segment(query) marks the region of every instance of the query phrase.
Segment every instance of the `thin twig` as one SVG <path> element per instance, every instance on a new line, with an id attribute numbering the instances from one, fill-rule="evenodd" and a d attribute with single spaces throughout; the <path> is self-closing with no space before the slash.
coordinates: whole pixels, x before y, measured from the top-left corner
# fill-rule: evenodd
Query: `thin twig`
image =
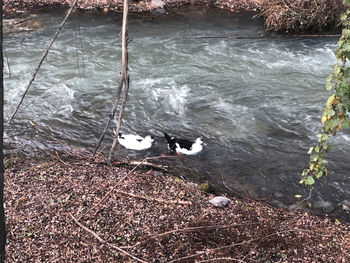
<path id="1" fill-rule="evenodd" d="M 77 32 L 77 26 L 80 26 L 78 25 L 77 25 L 77 21 L 75 21 L 74 28 L 74 35 L 75 47 L 76 55 L 77 63 L 77 67 L 78 73 L 80 73 L 79 60 L 79 51 L 78 47 Z"/>
<path id="2" fill-rule="evenodd" d="M 9 77 L 11 80 L 12 73 L 11 75 L 11 70 L 9 61 L 7 53 L 4 47 L 3 49 L 6 60 L 9 73 Z"/>
<path id="3" fill-rule="evenodd" d="M 175 201 L 171 200 L 166 200 L 157 198 L 153 198 L 144 196 L 137 195 L 132 193 L 130 193 L 120 190 L 116 190 L 117 193 L 119 193 L 130 196 L 135 198 L 142 199 L 150 201 L 153 201 L 161 203 L 171 204 L 188 205 L 192 205 L 192 202 L 188 201 L 176 200 Z"/>
<path id="4" fill-rule="evenodd" d="M 96 154 L 104 138 L 110 123 L 115 116 L 119 102 L 122 88 L 123 86 L 123 75 L 122 77 L 121 75 L 120 80 L 117 90 L 117 94 L 112 110 L 106 123 L 104 129 L 101 134 L 98 142 L 92 155 L 93 156 Z M 118 132 L 119 134 L 119 131 Z"/>
<path id="5" fill-rule="evenodd" d="M 85 73 L 85 68 L 84 51 L 83 42 L 82 40 L 80 26 L 80 19 L 78 14 L 77 18 L 78 22 L 78 32 L 80 48 L 81 52 L 82 64 L 82 74 L 84 77 Z"/>
<path id="6" fill-rule="evenodd" d="M 63 161 L 60 157 L 58 152 L 56 150 L 56 155 L 60 162 L 61 162 L 65 165 L 68 166 L 72 166 L 72 165 Z"/>
<path id="7" fill-rule="evenodd" d="M 168 263 L 179 262 L 179 261 L 184 262 L 189 259 L 192 258 L 203 255 L 204 254 L 211 253 L 220 250 L 228 248 L 232 248 L 232 247 L 241 245 L 253 242 L 256 239 L 252 239 L 250 240 L 237 243 L 233 243 L 233 244 L 221 247 L 220 247 L 213 249 L 209 249 L 205 251 L 199 252 L 198 252 L 195 254 L 190 255 L 173 260 L 168 262 Z"/>
<path id="8" fill-rule="evenodd" d="M 230 245 L 219 247 L 213 249 L 209 249 L 205 251 L 199 252 L 195 254 L 189 255 L 188 256 L 179 258 L 168 262 L 169 263 L 177 262 L 182 261 L 199 256 L 206 254 L 215 252 L 223 249 L 232 248 L 232 247 L 241 245 L 254 242 L 259 240 L 259 241 L 255 247 L 250 250 L 250 251 L 255 249 L 259 246 L 262 241 L 272 236 L 291 232 L 314 232 L 312 231 L 306 230 L 294 228 L 295 229 L 290 229 L 281 231 L 277 231 L 273 233 L 269 234 L 262 238 L 256 238 L 240 242 L 241 243 L 234 243 Z M 242 260 L 244 263 L 244 259 L 250 255 L 250 252 L 246 254 L 246 255 Z M 330 237 L 330 235 L 329 235 L 325 237 Z M 319 234 L 321 236 L 325 236 L 320 234 Z"/>
<path id="9" fill-rule="evenodd" d="M 10 117 L 7 123 L 10 123 L 14 117 L 23 101 L 29 89 L 29 88 L 34 80 L 43 62 L 47 56 L 51 47 L 65 24 L 68 18 L 72 12 L 79 0 L 75 0 L 73 4 L 71 6 L 67 13 L 56 32 L 52 38 L 39 63 L 36 69 L 35 70 L 33 75 L 26 87 L 24 92 L 20 100 L 15 109 L 10 116 Z"/>
<path id="10" fill-rule="evenodd" d="M 169 172 L 168 171 L 165 166 L 159 165 L 149 162 L 145 162 L 141 165 L 148 167 L 150 167 L 156 169 L 161 170 L 165 172 Z M 140 163 L 140 161 L 133 161 L 129 162 L 125 161 L 115 161 L 110 164 L 115 165 L 134 165 L 132 166 L 141 164 Z"/>
<path id="11" fill-rule="evenodd" d="M 222 262 L 222 260 L 232 262 L 236 261 L 238 262 L 245 263 L 247 262 L 242 260 L 229 257 L 223 257 L 221 258 L 216 258 L 204 260 L 198 261 L 198 263 L 211 262 L 216 262 L 214 261 Z"/>
<path id="12" fill-rule="evenodd" d="M 216 229 L 233 227 L 240 226 L 254 225 L 261 224 L 261 222 L 258 222 L 254 223 L 244 223 L 238 224 L 220 225 L 212 225 L 206 226 L 192 227 L 180 229 L 173 230 L 169 231 L 159 234 L 156 234 L 149 237 L 151 238 L 156 238 L 171 234 L 177 233 L 180 232 L 191 232 L 201 230 Z"/>
<path id="13" fill-rule="evenodd" d="M 69 213 L 69 214 L 75 223 L 84 230 L 92 235 L 99 241 L 104 244 L 106 244 L 111 247 L 115 249 L 133 259 L 139 262 L 146 263 L 148 262 L 143 260 L 142 260 L 129 253 L 121 248 L 115 245 L 109 243 L 103 239 L 95 232 L 86 227 L 77 220 L 73 215 Z"/>

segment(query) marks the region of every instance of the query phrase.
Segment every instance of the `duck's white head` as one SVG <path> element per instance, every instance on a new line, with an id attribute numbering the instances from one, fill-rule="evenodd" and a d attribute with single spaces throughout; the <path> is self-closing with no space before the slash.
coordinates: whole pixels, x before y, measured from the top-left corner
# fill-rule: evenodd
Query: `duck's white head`
<path id="1" fill-rule="evenodd" d="M 203 138 L 197 138 L 195 142 L 196 144 L 201 145 L 205 142 L 201 139 Z"/>
<path id="2" fill-rule="evenodd" d="M 151 142 L 150 143 L 154 142 L 154 138 L 150 135 L 147 136 L 143 139 L 147 142 Z"/>

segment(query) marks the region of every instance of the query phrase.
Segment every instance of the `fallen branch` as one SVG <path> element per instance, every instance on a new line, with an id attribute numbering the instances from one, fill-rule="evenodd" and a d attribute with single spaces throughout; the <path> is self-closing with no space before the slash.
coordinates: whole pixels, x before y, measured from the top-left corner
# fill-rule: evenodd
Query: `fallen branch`
<path id="1" fill-rule="evenodd" d="M 92 235 L 99 241 L 104 244 L 106 244 L 111 247 L 115 249 L 133 259 L 139 262 L 146 263 L 148 262 L 143 260 L 142 260 L 129 253 L 126 251 L 115 245 L 111 244 L 104 240 L 95 232 L 86 227 L 77 220 L 73 215 L 69 213 L 69 214 L 75 223 L 84 230 Z"/>
<path id="2" fill-rule="evenodd" d="M 165 166 L 159 165 L 153 163 L 147 162 L 145 162 L 141 165 L 144 166 L 150 167 L 152 168 L 162 170 L 166 172 L 168 171 Z M 122 162 L 113 162 L 110 164 L 115 165 L 139 165 L 140 163 L 140 161 L 132 161 L 130 162 L 124 161 Z"/>
<path id="3" fill-rule="evenodd" d="M 225 246 L 216 248 L 214 249 L 207 249 L 206 251 L 198 252 L 195 254 L 190 255 L 173 260 L 168 262 L 168 263 L 179 262 L 179 261 L 184 262 L 189 259 L 206 254 L 210 253 L 223 249 L 228 248 L 232 248 L 232 247 L 241 245 L 253 242 L 256 239 L 252 239 L 252 240 L 245 241 L 237 243 L 234 243 L 230 245 Z"/>
<path id="4" fill-rule="evenodd" d="M 230 258 L 226 257 L 223 257 L 225 258 L 216 258 L 204 260 L 198 261 L 198 263 L 211 262 L 216 262 L 214 261 L 221 262 L 223 261 L 221 260 L 232 262 L 236 261 L 239 262 L 243 263 L 247 262 L 242 260 L 229 257 Z"/>
<path id="5" fill-rule="evenodd" d="M 312 231 L 300 229 L 289 229 L 287 230 L 279 231 L 269 234 L 262 238 L 256 238 L 244 241 L 238 243 L 234 243 L 230 245 L 219 247 L 212 249 L 207 249 L 207 250 L 183 257 L 170 261 L 167 263 L 179 262 L 179 261 L 183 262 L 183 261 L 206 254 L 212 253 L 223 249 L 231 248 L 237 246 L 246 244 L 251 243 L 255 241 L 260 241 L 242 258 L 244 259 L 239 259 L 243 262 L 245 261 L 243 260 L 250 255 L 250 251 L 255 249 L 259 246 L 262 241 L 272 236 L 273 236 L 286 233 L 295 232 L 312 232 Z M 329 234 L 327 237 L 331 237 Z M 322 236 L 324 235 L 319 234 Z"/>
<path id="6" fill-rule="evenodd" d="M 150 236 L 150 238 L 156 238 L 171 234 L 177 233 L 180 232 L 191 232 L 200 230 L 211 229 L 229 228 L 230 227 L 241 226 L 254 225 L 261 224 L 261 222 L 258 222 L 254 223 L 244 223 L 238 224 L 220 225 L 214 225 L 206 226 L 192 227 L 174 230 L 169 231 L 159 234 L 155 234 Z"/>
<path id="7" fill-rule="evenodd" d="M 29 89 L 29 88 L 34 80 L 43 62 L 47 56 L 54 42 L 55 41 L 66 22 L 68 18 L 72 12 L 79 0 L 75 0 L 73 4 L 71 6 L 67 13 L 56 32 L 52 38 L 40 61 L 36 69 L 35 70 L 33 75 L 32 78 L 27 85 L 23 94 L 18 104 L 15 109 L 12 113 L 7 123 L 9 124 L 12 120 L 17 112 L 25 97 Z"/>
<path id="8" fill-rule="evenodd" d="M 131 193 L 126 192 L 121 190 L 116 190 L 117 193 L 119 193 L 130 196 L 135 198 L 142 199 L 150 201 L 153 201 L 161 203 L 171 204 L 188 205 L 192 205 L 192 202 L 188 201 L 176 200 L 175 201 L 171 200 L 167 200 L 156 198 L 147 197 L 138 195 Z"/>

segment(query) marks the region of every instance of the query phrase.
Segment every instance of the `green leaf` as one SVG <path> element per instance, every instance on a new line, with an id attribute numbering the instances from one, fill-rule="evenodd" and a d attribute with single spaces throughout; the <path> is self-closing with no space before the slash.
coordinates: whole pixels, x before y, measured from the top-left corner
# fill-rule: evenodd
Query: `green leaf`
<path id="1" fill-rule="evenodd" d="M 329 121 L 328 120 L 328 124 L 331 129 L 333 129 L 337 127 L 338 127 L 338 126 L 340 122 L 340 120 L 338 119 L 334 119 Z"/>
<path id="2" fill-rule="evenodd" d="M 309 185 L 313 185 L 315 182 L 314 178 L 312 176 L 308 176 L 307 178 L 306 176 L 306 184 Z"/>
<path id="3" fill-rule="evenodd" d="M 326 90 L 331 90 L 333 88 L 333 84 L 331 83 L 327 83 L 326 86 Z"/>
<path id="4" fill-rule="evenodd" d="M 346 68 L 344 71 L 344 75 L 346 79 L 347 78 L 350 76 L 350 68 Z"/>
<path id="5" fill-rule="evenodd" d="M 329 74 L 326 80 L 327 82 L 331 82 L 332 78 L 333 78 L 333 74 Z"/>
<path id="6" fill-rule="evenodd" d="M 302 195 L 298 194 L 297 195 L 296 193 L 295 198 L 299 198 L 298 199 L 302 197 Z"/>
<path id="7" fill-rule="evenodd" d="M 332 101 L 335 99 L 335 94 L 332 95 L 328 98 L 326 103 L 326 107 L 329 109 L 331 106 Z"/>
<path id="8" fill-rule="evenodd" d="M 318 159 L 319 156 L 317 154 L 313 154 L 312 156 L 311 154 L 310 160 L 314 162 Z"/>
<path id="9" fill-rule="evenodd" d="M 349 43 L 345 43 L 343 46 L 343 51 L 348 52 L 350 51 L 350 44 Z M 348 37 L 350 37 L 350 31 L 349 29 L 349 33 Z"/>
<path id="10" fill-rule="evenodd" d="M 318 179 L 323 176 L 323 171 L 318 172 L 316 175 L 315 175 L 317 179 Z"/>
<path id="11" fill-rule="evenodd" d="M 329 137 L 328 136 L 327 134 L 321 134 L 319 138 L 321 142 L 327 141 Z"/>
<path id="12" fill-rule="evenodd" d="M 329 162 L 327 160 L 321 159 L 319 163 L 323 164 L 327 164 Z"/>
<path id="13" fill-rule="evenodd" d="M 336 78 L 339 74 L 341 70 L 340 69 L 339 65 L 337 64 L 335 64 L 334 67 L 334 75 Z"/>
<path id="14" fill-rule="evenodd" d="M 312 152 L 314 148 L 315 147 L 310 147 L 307 153 L 310 155 Z"/>
<path id="15" fill-rule="evenodd" d="M 342 30 L 342 34 L 345 38 L 349 38 L 350 36 L 350 29 L 344 29 Z"/>
<path id="16" fill-rule="evenodd" d="M 309 169 L 304 169 L 302 173 L 302 176 L 304 176 L 308 174 L 309 173 Z M 302 179 L 300 183 L 304 183 L 302 181 L 304 180 Z"/>
<path id="17" fill-rule="evenodd" d="M 341 21 L 345 21 L 347 17 L 346 13 L 343 13 L 343 15 L 342 13 L 340 17 Z"/>

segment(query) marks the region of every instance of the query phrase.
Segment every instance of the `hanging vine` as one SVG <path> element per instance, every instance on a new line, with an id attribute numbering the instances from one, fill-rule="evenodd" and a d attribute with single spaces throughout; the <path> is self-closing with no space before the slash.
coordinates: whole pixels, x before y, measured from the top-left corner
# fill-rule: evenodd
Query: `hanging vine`
<path id="1" fill-rule="evenodd" d="M 343 26 L 342 35 L 338 42 L 338 46 L 335 51 L 337 61 L 333 69 L 333 73 L 328 76 L 326 87 L 328 90 L 332 90 L 335 92 L 327 99 L 326 106 L 323 110 L 321 122 L 322 122 L 322 133 L 317 135 L 318 139 L 318 145 L 309 149 L 308 153 L 310 156 L 309 168 L 303 170 L 302 175 L 303 177 L 299 183 L 311 186 L 315 183 L 315 180 L 327 174 L 325 155 L 329 148 L 329 141 L 331 137 L 336 135 L 337 131 L 345 127 L 350 127 L 349 115 L 350 113 L 350 68 L 346 66 L 346 64 L 350 58 L 350 9 L 348 8 L 346 12 L 341 15 L 341 21 Z M 350 6 L 350 0 L 343 0 L 344 5 L 348 7 Z"/>

